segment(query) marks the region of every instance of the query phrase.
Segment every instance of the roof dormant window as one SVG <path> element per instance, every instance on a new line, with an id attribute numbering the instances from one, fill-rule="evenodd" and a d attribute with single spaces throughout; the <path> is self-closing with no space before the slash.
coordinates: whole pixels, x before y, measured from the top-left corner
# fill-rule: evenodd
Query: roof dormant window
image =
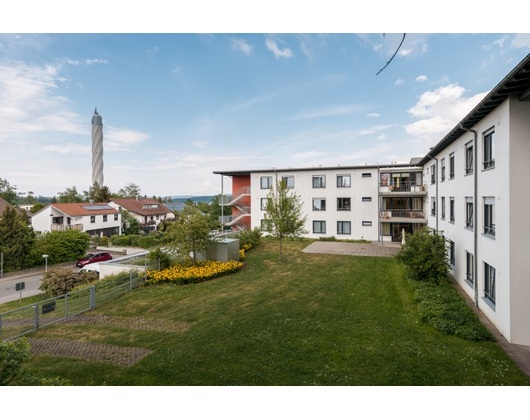
<path id="1" fill-rule="evenodd" d="M 143 210 L 148 210 L 159 209 L 159 204 L 144 204 L 142 207 Z"/>

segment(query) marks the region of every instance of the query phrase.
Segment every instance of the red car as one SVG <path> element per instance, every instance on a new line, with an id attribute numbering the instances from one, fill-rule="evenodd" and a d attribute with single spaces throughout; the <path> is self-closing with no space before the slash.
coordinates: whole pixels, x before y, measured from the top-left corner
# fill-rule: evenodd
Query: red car
<path id="1" fill-rule="evenodd" d="M 85 256 L 77 261 L 76 266 L 81 268 L 88 264 L 110 260 L 114 257 L 108 252 L 98 252 L 96 253 L 90 253 Z"/>

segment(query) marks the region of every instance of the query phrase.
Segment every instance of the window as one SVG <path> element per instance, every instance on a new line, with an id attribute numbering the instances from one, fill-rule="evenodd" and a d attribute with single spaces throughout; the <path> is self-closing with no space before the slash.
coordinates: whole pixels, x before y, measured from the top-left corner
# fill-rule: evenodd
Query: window
<path id="1" fill-rule="evenodd" d="M 362 197 L 362 201 L 365 202 L 370 202 L 372 201 L 372 197 Z"/>
<path id="2" fill-rule="evenodd" d="M 347 235 L 351 234 L 351 222 L 349 221 L 338 221 L 337 224 L 337 234 L 347 234 Z"/>
<path id="3" fill-rule="evenodd" d="M 470 142 L 466 144 L 465 158 L 465 171 L 466 175 L 474 173 L 473 172 L 473 142 Z"/>
<path id="4" fill-rule="evenodd" d="M 261 188 L 262 189 L 270 189 L 272 186 L 272 177 L 268 176 L 262 176 L 260 180 Z"/>
<path id="5" fill-rule="evenodd" d="M 490 169 L 495 167 L 494 146 L 494 137 L 495 131 L 489 131 L 484 136 L 484 156 L 483 169 Z"/>
<path id="6" fill-rule="evenodd" d="M 450 264 L 454 269 L 455 265 L 455 244 L 453 241 L 449 240 L 449 256 Z"/>
<path id="7" fill-rule="evenodd" d="M 324 221 L 313 221 L 313 233 L 324 234 L 326 233 L 326 222 Z"/>
<path id="8" fill-rule="evenodd" d="M 270 229 L 268 229 L 268 224 L 266 220 L 265 219 L 261 219 L 260 222 L 260 227 L 262 232 L 266 232 Z"/>
<path id="9" fill-rule="evenodd" d="M 294 176 L 282 176 L 282 182 L 284 182 L 288 189 L 294 189 Z"/>
<path id="10" fill-rule="evenodd" d="M 455 171 L 455 160 L 454 153 L 451 153 L 449 156 L 449 179 L 454 179 Z"/>
<path id="11" fill-rule="evenodd" d="M 442 183 L 445 179 L 445 170 L 446 166 L 445 162 L 445 158 L 444 158 L 442 159 L 441 160 L 441 181 Z"/>
<path id="12" fill-rule="evenodd" d="M 313 176 L 312 180 L 313 184 L 313 188 L 325 188 L 326 186 L 326 180 L 325 176 Z"/>
<path id="13" fill-rule="evenodd" d="M 90 219 L 90 223 L 95 223 L 95 216 L 91 216 Z"/>
<path id="14" fill-rule="evenodd" d="M 351 175 L 337 175 L 337 187 L 340 188 L 347 188 L 351 187 Z"/>
<path id="15" fill-rule="evenodd" d="M 466 228 L 474 229 L 473 228 L 473 198 L 471 197 L 466 197 Z"/>
<path id="16" fill-rule="evenodd" d="M 266 211 L 267 201 L 268 203 L 268 198 L 261 198 L 260 203 L 260 207 L 262 211 Z"/>
<path id="17" fill-rule="evenodd" d="M 107 215 L 103 215 L 103 222 L 107 222 Z"/>
<path id="18" fill-rule="evenodd" d="M 455 221 L 455 206 L 454 197 L 450 197 L 450 213 L 449 217 L 450 217 L 449 221 L 452 223 L 456 222 Z"/>
<path id="19" fill-rule="evenodd" d="M 337 210 L 342 211 L 350 211 L 351 209 L 351 199 L 349 198 L 337 198 Z"/>
<path id="20" fill-rule="evenodd" d="M 484 197 L 484 234 L 490 236 L 495 237 L 495 211 L 494 207 L 495 197 Z"/>
<path id="21" fill-rule="evenodd" d="M 436 215 L 436 199 L 433 197 L 431 197 L 431 215 L 434 216 Z"/>
<path id="22" fill-rule="evenodd" d="M 441 219 L 444 220 L 445 220 L 445 197 L 441 197 L 441 209 L 440 207 L 441 213 Z"/>
<path id="23" fill-rule="evenodd" d="M 484 295 L 487 300 L 494 304 L 495 304 L 496 286 L 496 277 L 495 268 L 484 262 Z"/>
<path id="24" fill-rule="evenodd" d="M 370 221 L 362 221 L 362 226 L 372 226 L 372 222 Z"/>
<path id="25" fill-rule="evenodd" d="M 370 173 L 362 173 L 362 177 L 365 178 L 372 177 L 372 174 Z"/>
<path id="26" fill-rule="evenodd" d="M 316 211 L 325 211 L 326 209 L 326 199 L 319 198 L 315 198 L 314 200 L 313 198 L 313 210 Z"/>
<path id="27" fill-rule="evenodd" d="M 114 221 L 118 221 L 118 214 L 114 214 Z"/>
<path id="28" fill-rule="evenodd" d="M 473 254 L 470 253 L 466 251 L 466 280 L 469 284 L 473 285 L 474 279 L 473 273 L 474 267 Z"/>
<path id="29" fill-rule="evenodd" d="M 435 184 L 436 180 L 435 175 L 435 166 L 434 163 L 431 167 L 431 184 Z"/>

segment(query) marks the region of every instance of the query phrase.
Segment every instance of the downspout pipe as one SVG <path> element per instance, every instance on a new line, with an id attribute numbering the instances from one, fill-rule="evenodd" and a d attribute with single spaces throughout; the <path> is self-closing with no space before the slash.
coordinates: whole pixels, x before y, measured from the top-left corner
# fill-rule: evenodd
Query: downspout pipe
<path id="1" fill-rule="evenodd" d="M 473 173 L 474 181 L 473 204 L 474 207 L 473 212 L 473 225 L 474 227 L 473 232 L 474 236 L 473 265 L 473 274 L 474 296 L 475 307 L 478 307 L 478 260 L 477 256 L 478 246 L 478 175 L 478 146 L 477 142 L 478 138 L 478 133 L 474 130 L 465 128 L 461 123 L 460 126 L 461 129 L 467 132 L 472 132 L 474 135 L 473 146 L 474 144 L 473 157 Z"/>
<path id="2" fill-rule="evenodd" d="M 437 234 L 439 230 L 438 223 L 439 208 L 438 189 L 439 180 L 438 177 L 438 159 L 435 157 L 430 155 L 430 151 L 427 155 L 427 157 L 428 157 L 435 160 L 435 191 L 436 189 L 435 198 L 435 220 L 436 232 Z"/>

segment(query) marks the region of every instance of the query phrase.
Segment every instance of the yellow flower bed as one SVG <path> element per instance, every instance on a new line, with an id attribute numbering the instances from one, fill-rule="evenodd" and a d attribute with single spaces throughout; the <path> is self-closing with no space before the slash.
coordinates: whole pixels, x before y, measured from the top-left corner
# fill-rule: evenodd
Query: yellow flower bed
<path id="1" fill-rule="evenodd" d="M 160 271 L 148 271 L 147 276 L 146 284 L 155 284 L 168 282 L 178 284 L 185 284 L 196 283 L 236 272 L 241 269 L 244 264 L 241 262 L 231 261 L 227 262 L 207 261 L 200 261 L 196 266 L 188 265 L 176 265 Z"/>

